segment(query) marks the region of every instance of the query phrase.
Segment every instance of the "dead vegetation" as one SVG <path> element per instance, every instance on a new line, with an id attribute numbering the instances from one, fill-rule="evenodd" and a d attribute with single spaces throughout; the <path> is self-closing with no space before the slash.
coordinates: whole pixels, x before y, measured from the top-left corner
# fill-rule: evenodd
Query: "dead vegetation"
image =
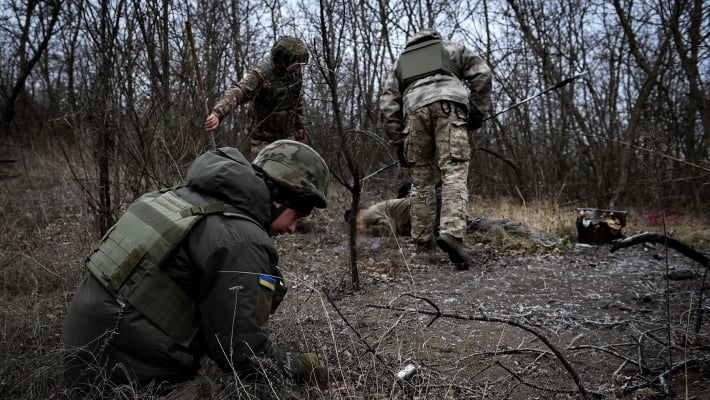
<path id="1" fill-rule="evenodd" d="M 611 253 L 607 246 L 574 246 L 574 210 L 540 205 L 515 206 L 511 203 L 472 204 L 472 214 L 513 221 L 535 235 L 531 237 L 497 229 L 468 237 L 468 245 L 478 262 L 470 271 L 455 271 L 443 254 L 416 254 L 409 238 L 362 238 L 358 246 L 362 291 L 350 291 L 346 229 L 341 221 L 342 210 L 349 204 L 343 192 L 335 188 L 330 208 L 313 216 L 314 232 L 277 238 L 282 268 L 289 284 L 289 295 L 273 319 L 273 338 L 285 348 L 314 351 L 328 361 L 329 383 L 328 388 L 303 388 L 273 376 L 258 382 L 244 381 L 218 371 L 209 361 L 204 364 L 214 398 L 275 399 L 327 398 L 332 399 L 454 399 L 603 398 L 607 399 L 700 398 L 710 397 L 710 384 L 706 381 L 710 364 L 710 330 L 705 312 L 708 308 L 706 269 L 682 255 L 657 244 L 633 246 Z M 0 283 L 0 351 L 7 358 L 0 368 L 0 398 L 41 399 L 77 397 L 62 384 L 58 339 L 64 313 L 79 280 L 86 274 L 80 263 L 97 240 L 90 217 L 71 183 L 56 172 L 52 177 L 28 174 L 1 181 Z M 667 224 L 682 239 L 708 255 L 708 225 Z M 156 398 L 155 389 L 105 385 L 93 394 L 93 398 Z M 658 227 L 641 225 L 635 209 L 625 230 L 629 234 Z"/>

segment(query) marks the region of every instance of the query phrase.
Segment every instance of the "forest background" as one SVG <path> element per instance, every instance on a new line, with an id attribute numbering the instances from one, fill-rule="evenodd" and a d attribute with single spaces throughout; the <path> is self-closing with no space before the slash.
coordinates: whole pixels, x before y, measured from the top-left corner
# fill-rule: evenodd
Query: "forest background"
<path id="1" fill-rule="evenodd" d="M 284 34 L 305 39 L 312 54 L 304 72 L 309 137 L 312 145 L 327 159 L 336 185 L 350 194 L 353 202 L 388 197 L 407 174 L 394 167 L 373 176 L 369 174 L 396 161 L 382 135 L 377 103 L 385 77 L 408 37 L 422 27 L 435 26 L 444 37 L 463 43 L 484 57 L 493 69 L 493 115 L 573 77 L 580 78 L 490 119 L 472 137 L 475 152 L 468 185 L 473 203 L 591 207 L 635 210 L 650 222 L 676 215 L 692 215 L 690 228 L 707 228 L 707 222 L 710 190 L 710 3 L 699 0 L 658 1 L 596 0 L 502 0 L 464 1 L 306 0 L 301 2 L 272 0 L 211 1 L 135 0 L 4 0 L 0 12 L 0 193 L 2 297 L 8 304 L 1 348 L 46 353 L 75 284 L 84 272 L 78 263 L 132 200 L 145 191 L 178 184 L 192 160 L 210 146 L 202 127 L 205 102 L 211 107 L 225 89 L 268 53 L 275 40 Z M 241 131 L 247 107 L 241 107 L 225 120 L 215 136 L 217 144 L 243 148 L 246 141 Z M 14 306 L 34 299 L 38 320 L 23 319 L 24 307 Z M 37 344 L 18 347 L 16 339 L 29 331 Z M 9 375 L 27 365 L 13 358 L 3 371 Z M 192 33 L 198 62 L 196 70 L 188 32 Z M 0 379 L 0 394 L 14 379 Z"/>
<path id="2" fill-rule="evenodd" d="M 276 39 L 284 34 L 302 37 L 313 54 L 305 70 L 308 129 L 312 144 L 325 156 L 338 180 L 348 186 L 393 160 L 383 141 L 377 103 L 385 75 L 409 36 L 422 27 L 434 26 L 446 37 L 465 44 L 486 58 L 494 73 L 493 114 L 582 72 L 582 78 L 489 120 L 473 137 L 476 154 L 471 165 L 470 194 L 485 198 L 508 197 L 524 204 L 547 199 L 560 204 L 608 208 L 640 206 L 658 209 L 692 209 L 703 213 L 710 194 L 709 164 L 710 128 L 710 5 L 700 0 L 681 0 L 676 2 L 569 0 L 543 1 L 303 1 L 210 1 L 198 2 L 110 0 L 98 1 L 9 1 L 0 16 L 0 130 L 3 161 L 26 161 L 37 155 L 63 157 L 103 233 L 112 224 L 126 202 L 146 190 L 175 184 L 195 156 L 207 148 L 207 136 L 201 131 L 205 100 L 211 106 L 223 91 L 266 55 Z M 218 144 L 242 147 L 245 107 L 240 107 L 223 123 L 216 137 Z M 197 79 L 188 34 L 190 20 L 201 78 Z"/>

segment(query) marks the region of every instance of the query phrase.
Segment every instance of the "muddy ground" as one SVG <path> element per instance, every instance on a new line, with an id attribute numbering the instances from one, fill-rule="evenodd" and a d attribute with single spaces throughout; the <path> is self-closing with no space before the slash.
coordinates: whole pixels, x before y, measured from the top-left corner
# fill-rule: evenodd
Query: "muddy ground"
<path id="1" fill-rule="evenodd" d="M 444 253 L 417 255 L 409 238 L 362 238 L 358 243 L 360 292 L 348 290 L 352 277 L 347 269 L 348 249 L 343 225 L 324 223 L 337 218 L 329 213 L 316 216 L 324 220 L 322 232 L 279 238 L 284 272 L 290 280 L 296 300 L 274 319 L 276 327 L 298 321 L 305 342 L 314 331 L 312 345 L 327 355 L 330 363 L 358 376 L 349 376 L 344 380 L 360 385 L 338 388 L 343 397 L 384 398 L 425 398 L 488 399 L 579 398 L 584 391 L 589 397 L 642 399 L 659 398 L 710 398 L 710 322 L 699 316 L 698 308 L 708 310 L 708 301 L 698 302 L 702 286 L 709 287 L 700 264 L 660 245 L 627 247 L 612 253 L 609 246 L 570 245 L 559 238 L 529 239 L 494 229 L 469 235 L 466 243 L 477 263 L 467 271 L 458 271 L 450 265 Z M 394 381 L 390 378 L 409 364 L 416 366 L 418 372 L 408 380 Z"/>
<path id="2" fill-rule="evenodd" d="M 556 237 L 530 239 L 495 230 L 468 235 L 466 244 L 477 262 L 467 272 L 453 269 L 443 253 L 416 254 L 409 238 L 361 238 L 357 244 L 360 290 L 353 290 L 347 234 L 342 217 L 348 196 L 333 197 L 330 208 L 310 217 L 311 232 L 276 238 L 290 293 L 271 321 L 274 340 L 286 349 L 315 351 L 328 363 L 329 383 L 321 389 L 270 383 L 251 386 L 217 372 L 211 363 L 205 362 L 205 373 L 214 381 L 213 398 L 344 399 L 546 399 L 597 398 L 613 399 L 710 398 L 710 325 L 707 299 L 699 303 L 703 287 L 709 287 L 700 264 L 664 246 L 634 246 L 611 253 L 608 246 L 575 245 Z M 90 215 L 67 181 L 48 188 L 40 182 L 7 184 L 2 189 L 14 196 L 2 196 L 2 285 L 0 289 L 2 320 L 0 351 L 7 359 L 0 368 L 0 397 L 30 399 L 67 397 L 59 373 L 58 336 L 65 309 L 84 271 L 80 262 L 98 240 L 90 226 Z M 151 398 L 143 392 L 117 390 L 112 398 Z M 410 364 L 415 373 L 400 380 L 396 376 Z M 697 249 L 710 256 L 710 249 Z"/>

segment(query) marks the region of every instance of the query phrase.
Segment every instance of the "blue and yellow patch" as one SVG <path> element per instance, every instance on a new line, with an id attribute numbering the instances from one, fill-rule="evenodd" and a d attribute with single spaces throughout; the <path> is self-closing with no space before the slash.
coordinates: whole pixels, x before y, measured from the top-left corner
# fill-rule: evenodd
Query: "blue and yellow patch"
<path id="1" fill-rule="evenodd" d="M 263 274 L 259 274 L 259 284 L 271 290 L 274 290 L 275 288 L 276 283 L 276 279 L 268 275 Z"/>

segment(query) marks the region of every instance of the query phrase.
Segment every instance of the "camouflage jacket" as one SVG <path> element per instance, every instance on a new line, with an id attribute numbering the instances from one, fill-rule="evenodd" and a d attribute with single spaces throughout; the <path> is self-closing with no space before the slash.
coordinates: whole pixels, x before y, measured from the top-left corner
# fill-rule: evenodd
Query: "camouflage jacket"
<path id="1" fill-rule="evenodd" d="M 404 128 L 407 114 L 417 109 L 437 101 L 452 101 L 466 106 L 470 116 L 475 116 L 481 118 L 489 111 L 492 85 L 492 72 L 485 60 L 465 47 L 454 42 L 444 41 L 444 48 L 459 69 L 460 76 L 455 76 L 448 74 L 435 74 L 416 80 L 406 87 L 398 73 L 399 58 L 389 73 L 380 100 L 380 104 L 385 132 L 392 143 L 399 143 L 403 140 L 405 135 Z M 421 34 L 415 34 L 406 42 L 409 44 L 421 38 Z"/>
<path id="2" fill-rule="evenodd" d="M 390 236 L 393 234 L 400 236 L 411 236 L 411 230 L 410 203 L 410 198 L 402 198 L 398 199 L 391 199 L 379 202 L 371 206 L 365 211 L 364 218 L 366 232 L 372 236 Z"/>
<path id="3" fill-rule="evenodd" d="M 273 70 L 273 66 L 270 60 L 264 60 L 250 70 L 240 81 L 226 90 L 222 97 L 212 110 L 222 121 L 236 106 L 251 101 L 249 112 L 249 130 L 272 132 L 285 130 L 290 131 L 303 128 L 305 124 L 305 107 L 302 97 L 302 74 L 295 75 L 287 74 L 279 77 Z"/>

